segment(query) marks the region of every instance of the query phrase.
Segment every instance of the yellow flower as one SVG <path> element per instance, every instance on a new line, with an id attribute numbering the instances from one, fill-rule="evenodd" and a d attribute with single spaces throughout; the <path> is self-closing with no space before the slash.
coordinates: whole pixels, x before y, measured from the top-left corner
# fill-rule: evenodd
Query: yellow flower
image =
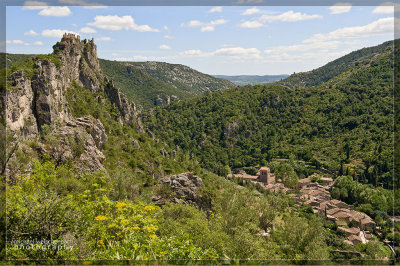
<path id="1" fill-rule="evenodd" d="M 136 250 L 139 246 L 135 244 L 133 246 Z"/>
<path id="2" fill-rule="evenodd" d="M 122 219 L 120 222 L 121 225 L 125 225 L 129 223 L 129 221 L 125 219 Z"/>
<path id="3" fill-rule="evenodd" d="M 127 206 L 127 204 L 123 202 L 117 202 L 116 207 L 117 208 L 122 208 L 126 206 Z"/>
<path id="4" fill-rule="evenodd" d="M 149 211 L 155 210 L 155 207 L 153 206 L 145 206 L 144 210 Z"/>
<path id="5" fill-rule="evenodd" d="M 133 230 L 140 230 L 140 227 L 136 226 L 132 227 Z"/>
<path id="6" fill-rule="evenodd" d="M 91 261 L 83 261 L 83 264 L 86 265 L 90 265 L 91 263 Z"/>
<path id="7" fill-rule="evenodd" d="M 104 245 L 104 241 L 102 240 L 100 240 L 99 243 L 100 245 Z"/>
<path id="8" fill-rule="evenodd" d="M 149 226 L 145 228 L 147 229 L 146 230 L 150 231 L 148 232 L 154 231 L 157 229 L 153 226 Z"/>
<path id="9" fill-rule="evenodd" d="M 149 237 L 153 239 L 158 237 L 155 235 L 157 234 L 151 234 Z"/>
<path id="10" fill-rule="evenodd" d="M 94 218 L 96 219 L 94 220 L 99 221 L 106 220 L 107 218 L 107 217 L 103 215 L 100 215 Z"/>

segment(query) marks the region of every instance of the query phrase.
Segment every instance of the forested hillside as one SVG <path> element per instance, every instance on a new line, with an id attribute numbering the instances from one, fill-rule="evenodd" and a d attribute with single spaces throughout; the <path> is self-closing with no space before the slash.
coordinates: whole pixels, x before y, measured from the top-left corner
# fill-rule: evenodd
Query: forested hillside
<path id="1" fill-rule="evenodd" d="M 202 166 L 217 173 L 223 173 L 226 167 L 236 167 L 264 165 L 275 158 L 287 158 L 291 156 L 312 163 L 318 168 L 322 168 L 335 175 L 348 173 L 361 182 L 392 189 L 393 182 L 391 170 L 393 166 L 393 97 L 393 55 L 392 44 L 388 42 L 376 47 L 360 50 L 335 61 L 341 73 L 318 86 L 294 89 L 279 85 L 248 86 L 209 93 L 204 96 L 163 107 L 156 108 L 153 113 L 144 118 L 145 124 L 161 138 L 165 140 L 172 146 L 176 145 L 198 157 Z M 346 65 L 348 61 L 361 63 Z"/>
<path id="2" fill-rule="evenodd" d="M 170 64 L 161 62 L 124 62 L 112 61 L 100 59 L 100 64 L 105 75 L 113 79 L 115 83 L 131 100 L 136 102 L 140 107 L 148 108 L 169 103 L 169 102 L 192 97 L 206 92 L 229 88 L 235 85 L 227 80 L 220 79 L 201 73 L 183 65 Z"/>
<path id="3" fill-rule="evenodd" d="M 326 82 L 344 72 L 354 67 L 361 65 L 368 64 L 375 55 L 381 54 L 385 52 L 393 49 L 393 41 L 389 41 L 380 45 L 361 49 L 350 53 L 327 64 L 323 66 L 313 70 L 306 72 L 296 73 L 285 79 L 279 83 L 291 88 L 304 87 L 317 86 L 322 83 Z"/>

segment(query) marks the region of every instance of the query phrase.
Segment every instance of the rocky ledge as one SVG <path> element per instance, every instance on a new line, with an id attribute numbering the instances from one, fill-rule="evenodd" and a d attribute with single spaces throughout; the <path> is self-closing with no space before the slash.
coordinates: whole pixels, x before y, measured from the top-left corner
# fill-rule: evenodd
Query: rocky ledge
<path id="1" fill-rule="evenodd" d="M 201 196 L 199 195 L 200 189 L 203 185 L 202 179 L 192 173 L 183 173 L 179 174 L 173 175 L 160 179 L 158 183 L 158 192 L 156 192 L 157 195 L 152 198 L 156 205 L 163 205 L 167 203 L 176 203 L 184 205 L 192 205 L 199 208 L 203 205 Z"/>

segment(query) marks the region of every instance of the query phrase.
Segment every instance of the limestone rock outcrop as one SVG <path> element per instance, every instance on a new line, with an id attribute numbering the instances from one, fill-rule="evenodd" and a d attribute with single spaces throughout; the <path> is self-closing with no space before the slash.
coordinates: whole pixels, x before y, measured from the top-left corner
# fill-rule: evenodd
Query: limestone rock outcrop
<path id="1" fill-rule="evenodd" d="M 203 205 L 201 196 L 199 194 L 199 190 L 203 185 L 202 179 L 192 173 L 180 173 L 182 174 L 173 175 L 160 179 L 158 183 L 161 192 L 157 195 L 152 198 L 156 205 L 163 205 L 170 202 L 175 203 L 186 205 L 193 205 L 198 208 Z"/>
<path id="2" fill-rule="evenodd" d="M 107 139 L 107 135 L 103 125 L 100 121 L 90 116 L 78 118 L 73 117 L 65 93 L 76 84 L 86 88 L 93 92 L 104 92 L 106 96 L 119 110 L 121 123 L 135 123 L 140 130 L 142 127 L 135 104 L 131 102 L 114 85 L 112 81 L 107 79 L 102 73 L 97 55 L 97 49 L 93 39 L 81 41 L 79 36 L 65 33 L 61 40 L 53 46 L 54 53 L 47 56 L 39 56 L 32 58 L 33 69 L 19 70 L 11 74 L 8 79 L 8 90 L 5 99 L 6 105 L 6 123 L 10 133 L 21 141 L 29 139 L 35 140 L 42 140 L 38 148 L 40 154 L 49 154 L 57 163 L 63 163 L 69 160 L 74 160 L 80 167 L 95 171 L 104 168 L 102 164 L 105 158 L 101 150 Z M 46 124 L 46 130 L 51 129 L 48 139 L 38 138 Z"/>
<path id="3" fill-rule="evenodd" d="M 58 164 L 64 163 L 68 161 L 74 161 L 81 170 L 87 169 L 93 172 L 104 168 L 102 164 L 105 159 L 105 155 L 101 152 L 101 148 L 107 140 L 107 136 L 104 127 L 100 121 L 90 116 L 86 116 L 84 117 L 69 121 L 66 125 L 53 129 L 45 139 L 49 139 L 40 145 L 40 154 L 49 154 L 52 158 Z"/>

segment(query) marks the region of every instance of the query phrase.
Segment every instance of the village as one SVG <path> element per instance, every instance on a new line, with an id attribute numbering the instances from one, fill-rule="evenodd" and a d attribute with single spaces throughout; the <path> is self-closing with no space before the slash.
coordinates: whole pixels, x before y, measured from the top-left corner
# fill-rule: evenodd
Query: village
<path id="1" fill-rule="evenodd" d="M 273 172 L 272 174 L 269 167 L 261 167 L 256 175 L 248 175 L 245 171 L 241 170 L 234 174 L 229 174 L 227 178 L 241 178 L 261 185 L 263 188 L 272 192 L 288 192 L 292 191 L 298 193 L 289 193 L 289 196 L 293 198 L 298 205 L 307 205 L 311 206 L 314 213 L 320 213 L 337 225 L 339 230 L 343 231 L 346 236 L 345 242 L 351 245 L 355 245 L 373 240 L 373 233 L 376 228 L 376 224 L 372 218 L 365 214 L 351 209 L 345 202 L 331 198 L 329 190 L 334 182 L 332 178 L 326 177 L 321 177 L 318 182 L 313 182 L 312 177 L 305 178 L 298 181 L 297 188 L 295 189 L 285 187 L 283 183 L 277 181 Z"/>

